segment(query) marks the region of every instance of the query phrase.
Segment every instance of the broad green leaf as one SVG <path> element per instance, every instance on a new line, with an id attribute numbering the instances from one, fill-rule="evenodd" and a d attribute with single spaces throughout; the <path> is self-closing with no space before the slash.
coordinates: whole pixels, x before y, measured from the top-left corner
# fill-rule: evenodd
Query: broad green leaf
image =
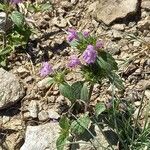
<path id="1" fill-rule="evenodd" d="M 89 101 L 89 94 L 88 87 L 84 84 L 81 90 L 81 94 L 80 99 L 86 102 Z"/>
<path id="2" fill-rule="evenodd" d="M 14 24 L 18 26 L 19 27 L 23 26 L 24 21 L 24 17 L 21 13 L 17 11 L 13 11 L 11 14 L 11 16 L 10 16 Z"/>
<path id="3" fill-rule="evenodd" d="M 62 116 L 62 117 L 59 122 L 59 124 L 62 129 L 67 129 L 65 130 L 69 129 L 70 125 L 69 120 L 66 116 Z"/>
<path id="4" fill-rule="evenodd" d="M 69 136 L 69 131 L 63 132 L 65 131 L 61 131 L 60 135 L 57 140 L 56 143 L 57 150 L 63 150 L 66 142 Z"/>
<path id="5" fill-rule="evenodd" d="M 0 2 L 0 10 L 2 10 L 3 11 L 5 7 L 3 3 L 2 5 Z"/>
<path id="6" fill-rule="evenodd" d="M 75 100 L 74 94 L 72 89 L 70 85 L 66 83 L 62 83 L 64 84 L 60 84 L 59 88 L 60 92 L 63 96 L 67 98 L 72 102 Z"/>
<path id="7" fill-rule="evenodd" d="M 101 102 L 97 103 L 95 107 L 95 112 L 97 118 L 102 112 L 104 112 L 106 109 L 105 104 Z"/>
<path id="8" fill-rule="evenodd" d="M 85 115 L 81 116 L 76 120 L 72 122 L 71 127 L 71 131 L 75 134 L 80 135 L 84 133 L 89 126 L 90 122 L 90 118 L 89 118 L 88 114 L 83 114 Z"/>
<path id="9" fill-rule="evenodd" d="M 113 70 L 118 70 L 117 63 L 116 64 L 115 59 L 111 56 L 112 55 L 106 52 L 102 51 L 99 55 L 98 57 L 98 61 L 97 61 L 101 68 L 107 72 L 105 73 L 108 73 L 112 71 Z"/>
<path id="10" fill-rule="evenodd" d="M 71 85 L 71 86 L 75 99 L 80 99 L 80 94 L 83 86 L 83 82 L 82 81 L 78 81 L 76 82 Z"/>

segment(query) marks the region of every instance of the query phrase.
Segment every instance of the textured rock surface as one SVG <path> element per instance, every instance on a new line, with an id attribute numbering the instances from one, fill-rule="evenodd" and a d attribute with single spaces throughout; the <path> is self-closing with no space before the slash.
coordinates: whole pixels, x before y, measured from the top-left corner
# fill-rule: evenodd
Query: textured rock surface
<path id="1" fill-rule="evenodd" d="M 55 123 L 51 122 L 53 123 L 48 123 L 44 125 L 34 126 L 27 126 L 26 134 L 25 138 L 25 142 L 21 148 L 20 150 L 56 150 L 56 141 L 59 135 L 58 134 L 59 130 L 59 126 L 58 123 Z"/>
<path id="2" fill-rule="evenodd" d="M 104 23 L 108 25 L 117 19 L 126 17 L 128 15 L 132 13 L 135 13 L 137 9 L 138 4 L 138 0 L 110 0 L 112 1 L 108 0 L 99 0 L 99 4 L 98 4 L 95 12 L 97 20 L 99 21 L 103 21 Z"/>
<path id="3" fill-rule="evenodd" d="M 19 100 L 24 97 L 25 93 L 25 91 L 23 87 L 19 82 L 19 81 L 13 74 L 8 72 L 1 68 L 0 69 L 0 109 L 2 109 L 8 107 L 12 104 L 16 103 Z"/>

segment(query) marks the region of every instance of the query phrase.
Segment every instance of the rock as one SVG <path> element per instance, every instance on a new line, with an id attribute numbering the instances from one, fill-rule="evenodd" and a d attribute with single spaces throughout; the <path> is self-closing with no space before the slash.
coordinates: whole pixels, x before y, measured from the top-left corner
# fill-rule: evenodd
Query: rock
<path id="1" fill-rule="evenodd" d="M 150 1 L 148 0 L 144 1 L 142 1 L 141 5 L 141 9 L 142 8 L 146 10 L 149 10 L 150 12 Z"/>
<path id="2" fill-rule="evenodd" d="M 3 116 L 3 124 L 7 123 L 10 119 L 10 117 L 8 116 Z"/>
<path id="3" fill-rule="evenodd" d="M 5 70 L 1 68 L 0 69 L 0 109 L 2 109 L 10 106 L 22 99 L 25 95 L 25 91 L 22 85 L 19 81 L 17 77 L 15 77 L 15 75 L 11 73 L 10 73 Z"/>
<path id="4" fill-rule="evenodd" d="M 44 121 L 48 119 L 49 117 L 48 118 L 48 113 L 46 111 L 42 110 L 38 115 L 38 117 L 40 121 Z"/>
<path id="5" fill-rule="evenodd" d="M 119 40 L 122 38 L 122 34 L 118 31 L 117 30 L 113 30 L 113 35 L 114 39 Z"/>
<path id="6" fill-rule="evenodd" d="M 7 20 L 7 23 L 5 22 L 6 14 L 5 12 L 0 12 L 0 33 L 3 33 L 9 29 L 12 25 L 12 23 L 10 19 Z"/>
<path id="7" fill-rule="evenodd" d="M 37 118 L 38 114 L 38 105 L 36 101 L 34 100 L 32 100 L 29 105 L 28 108 L 29 113 L 30 111 L 30 117 L 35 118 Z"/>
<path id="8" fill-rule="evenodd" d="M 56 141 L 59 135 L 59 125 L 58 123 L 50 122 L 52 123 L 43 124 L 45 125 L 33 126 L 27 126 L 25 137 L 25 142 L 21 148 L 19 149 L 22 150 L 56 150 Z"/>
<path id="9" fill-rule="evenodd" d="M 133 44 L 134 47 L 139 47 L 141 44 L 141 42 L 139 41 L 135 41 Z"/>
<path id="10" fill-rule="evenodd" d="M 52 79 L 49 77 L 47 77 L 37 83 L 38 88 L 49 88 L 50 86 L 51 85 L 47 83 Z"/>
<path id="11" fill-rule="evenodd" d="M 99 2 L 97 1 L 95 2 L 93 2 L 93 3 L 89 5 L 88 10 L 88 12 L 92 12 L 95 11 L 96 7 Z"/>
<path id="12" fill-rule="evenodd" d="M 148 97 L 146 98 L 150 100 L 150 90 L 146 90 L 145 92 L 145 96 Z"/>
<path id="13" fill-rule="evenodd" d="M 109 52 L 112 54 L 115 54 L 113 55 L 120 53 L 120 46 L 114 42 L 112 42 L 110 41 L 106 46 L 106 48 L 108 51 Z"/>
<path id="14" fill-rule="evenodd" d="M 57 25 L 59 27 L 66 27 L 67 26 L 67 22 L 66 19 L 62 18 L 54 17 L 52 21 L 52 24 Z"/>
<path id="15" fill-rule="evenodd" d="M 125 28 L 125 24 L 116 24 L 112 26 L 112 29 L 119 30 L 119 31 L 123 31 Z"/>
<path id="16" fill-rule="evenodd" d="M 124 18 L 130 14 L 136 13 L 138 5 L 138 0 L 110 0 L 112 1 L 108 0 L 99 0 L 99 4 L 97 4 L 95 13 L 95 17 L 96 17 L 98 21 L 102 21 L 106 24 L 108 25 L 110 24 L 117 19 Z"/>
<path id="17" fill-rule="evenodd" d="M 142 104 L 141 103 L 140 101 L 137 101 L 133 103 L 136 105 L 134 106 L 138 107 Z"/>
<path id="18" fill-rule="evenodd" d="M 142 31 L 146 30 L 150 30 L 150 16 L 148 17 L 147 17 L 143 20 L 139 21 L 137 27 Z"/>
<path id="19" fill-rule="evenodd" d="M 48 109 L 49 118 L 52 119 L 56 119 L 56 120 L 60 118 L 60 115 L 55 111 L 57 110 L 51 109 L 49 111 Z"/>

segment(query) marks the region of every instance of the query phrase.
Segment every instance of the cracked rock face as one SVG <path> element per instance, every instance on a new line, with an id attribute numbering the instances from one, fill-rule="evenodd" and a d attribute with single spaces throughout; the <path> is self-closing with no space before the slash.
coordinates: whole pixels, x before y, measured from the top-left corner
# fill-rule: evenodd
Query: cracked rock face
<path id="1" fill-rule="evenodd" d="M 51 122 L 53 123 L 48 123 L 43 125 L 35 126 L 27 126 L 26 134 L 25 138 L 25 142 L 21 148 L 20 150 L 55 150 L 56 148 L 56 141 L 59 135 L 59 131 L 60 132 L 58 123 L 55 123 Z"/>
<path id="2" fill-rule="evenodd" d="M 0 69 L 0 109 L 2 109 L 10 106 L 23 98 L 25 94 L 25 91 L 23 87 L 19 82 L 19 81 L 16 76 L 12 74 L 1 68 Z"/>
<path id="3" fill-rule="evenodd" d="M 138 0 L 99 0 L 99 4 L 97 6 L 94 14 L 98 21 L 102 21 L 106 24 L 108 25 L 110 24 L 117 19 L 123 18 L 127 16 L 136 12 L 137 10 L 138 4 Z"/>

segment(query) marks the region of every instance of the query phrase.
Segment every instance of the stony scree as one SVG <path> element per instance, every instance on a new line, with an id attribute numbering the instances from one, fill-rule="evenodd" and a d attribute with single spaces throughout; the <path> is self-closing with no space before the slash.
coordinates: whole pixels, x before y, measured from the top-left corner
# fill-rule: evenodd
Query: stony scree
<path id="1" fill-rule="evenodd" d="M 0 109 L 2 109 L 8 107 L 22 99 L 25 95 L 25 90 L 23 86 L 19 81 L 17 77 L 13 74 L 8 72 L 5 70 L 1 68 L 0 69 Z"/>

